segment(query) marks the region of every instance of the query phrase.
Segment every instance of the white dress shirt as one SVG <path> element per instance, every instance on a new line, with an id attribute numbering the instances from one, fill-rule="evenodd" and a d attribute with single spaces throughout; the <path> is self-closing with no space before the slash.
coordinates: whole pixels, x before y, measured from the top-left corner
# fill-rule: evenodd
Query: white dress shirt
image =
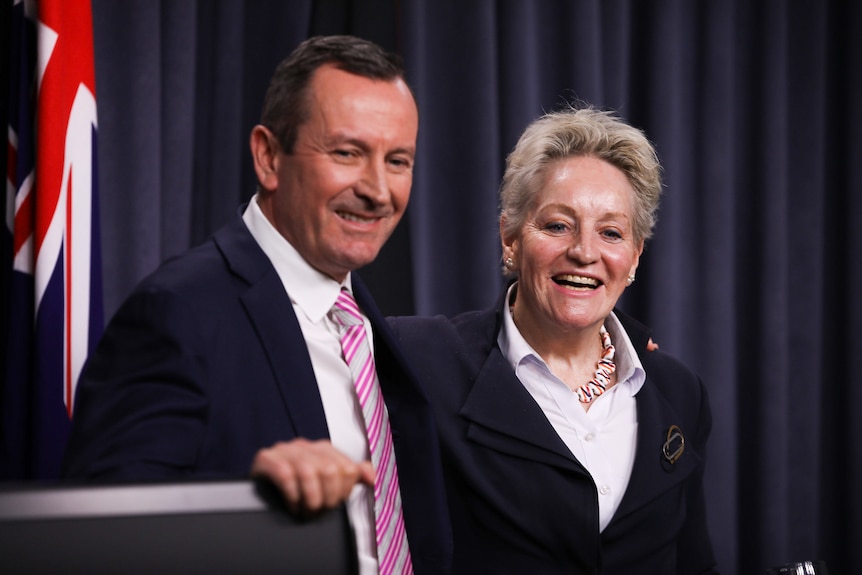
<path id="1" fill-rule="evenodd" d="M 319 388 L 331 441 L 334 447 L 356 462 L 370 460 L 364 421 L 354 388 L 352 376 L 342 354 L 338 327 L 328 315 L 342 288 L 352 289 L 350 273 L 342 285 L 310 266 L 289 242 L 279 233 L 262 212 L 254 196 L 243 214 L 243 219 L 254 238 L 273 264 L 290 298 L 307 346 L 314 372 Z M 376 575 L 378 571 L 373 509 L 373 489 L 357 483 L 347 500 L 347 513 L 355 534 L 360 566 L 360 575 Z M 364 318 L 368 341 L 373 353 L 373 342 L 370 322 Z"/>
<path id="2" fill-rule="evenodd" d="M 605 323 L 615 349 L 617 383 L 592 402 L 589 411 L 584 410 L 575 393 L 560 379 L 552 373 L 546 363 L 525 340 L 514 323 L 508 306 L 504 306 L 503 326 L 498 336 L 498 344 L 503 354 L 512 366 L 518 378 L 540 407 L 555 430 L 571 452 L 590 474 L 596 486 L 599 504 L 599 532 L 605 529 L 616 511 L 628 485 L 635 457 L 638 421 L 635 396 L 644 383 L 646 374 L 630 340 L 615 315 L 611 313 Z M 514 284 L 506 295 L 509 302 Z"/>

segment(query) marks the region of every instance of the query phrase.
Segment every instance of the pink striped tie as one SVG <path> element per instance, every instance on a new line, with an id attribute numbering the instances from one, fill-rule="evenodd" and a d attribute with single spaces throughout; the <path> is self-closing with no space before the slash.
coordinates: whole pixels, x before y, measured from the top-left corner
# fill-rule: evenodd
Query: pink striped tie
<path id="1" fill-rule="evenodd" d="M 356 390 L 365 421 L 372 464 L 376 471 L 374 494 L 375 525 L 379 568 L 380 575 L 405 575 L 413 572 L 402 512 L 397 470 L 388 418 L 378 382 L 374 360 L 367 341 L 362 315 L 354 298 L 348 291 L 342 290 L 332 309 L 332 317 L 339 324 L 343 355 L 353 377 Z"/>

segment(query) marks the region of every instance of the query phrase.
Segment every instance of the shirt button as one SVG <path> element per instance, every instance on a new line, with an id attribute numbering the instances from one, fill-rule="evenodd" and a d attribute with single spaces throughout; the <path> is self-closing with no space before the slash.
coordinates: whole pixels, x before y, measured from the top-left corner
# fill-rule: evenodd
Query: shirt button
<path id="1" fill-rule="evenodd" d="M 585 435 L 584 438 L 585 441 L 590 442 L 594 440 L 595 438 L 595 434 L 591 432 Z"/>
<path id="2" fill-rule="evenodd" d="M 611 491 L 611 490 L 610 486 L 606 485 L 602 485 L 599 489 L 599 493 L 602 495 L 608 495 Z"/>

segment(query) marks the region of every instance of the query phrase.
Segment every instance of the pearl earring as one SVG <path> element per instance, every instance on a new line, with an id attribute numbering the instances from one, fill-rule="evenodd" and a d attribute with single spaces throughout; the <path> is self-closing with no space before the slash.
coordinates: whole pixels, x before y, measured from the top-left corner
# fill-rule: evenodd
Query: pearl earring
<path id="1" fill-rule="evenodd" d="M 627 286 L 630 286 L 635 280 L 635 274 L 631 274 L 633 275 L 628 276 L 627 281 Z"/>
<path id="2" fill-rule="evenodd" d="M 512 269 L 514 266 L 514 262 L 512 258 L 511 257 L 507 257 L 504 262 L 505 267 L 508 269 Z"/>

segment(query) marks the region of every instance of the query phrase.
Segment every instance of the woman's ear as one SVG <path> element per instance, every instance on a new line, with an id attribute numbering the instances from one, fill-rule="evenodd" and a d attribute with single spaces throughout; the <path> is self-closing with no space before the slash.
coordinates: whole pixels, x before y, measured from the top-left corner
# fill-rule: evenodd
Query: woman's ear
<path id="1" fill-rule="evenodd" d="M 639 264 L 639 259 L 643 252 L 644 246 L 645 245 L 644 240 L 641 240 L 639 244 L 636 249 L 636 254 L 632 266 L 630 270 L 629 277 L 634 277 Z"/>
<path id="2" fill-rule="evenodd" d="M 250 137 L 250 147 L 255 171 L 262 189 L 270 191 L 277 189 L 278 183 L 278 154 L 280 150 L 280 146 L 271 131 L 262 125 L 256 125 L 252 130 Z"/>
<path id="3" fill-rule="evenodd" d="M 504 230 L 506 221 L 505 216 L 501 216 L 499 220 L 499 231 L 502 249 L 504 258 L 511 256 L 511 247 L 507 241 Z"/>
<path id="4" fill-rule="evenodd" d="M 517 251 L 518 247 L 516 239 L 511 237 L 507 237 L 505 232 L 506 228 L 506 221 L 505 216 L 501 216 L 500 221 L 500 234 L 503 260 L 506 267 L 509 271 L 514 271 L 516 268 L 518 255 Z"/>

